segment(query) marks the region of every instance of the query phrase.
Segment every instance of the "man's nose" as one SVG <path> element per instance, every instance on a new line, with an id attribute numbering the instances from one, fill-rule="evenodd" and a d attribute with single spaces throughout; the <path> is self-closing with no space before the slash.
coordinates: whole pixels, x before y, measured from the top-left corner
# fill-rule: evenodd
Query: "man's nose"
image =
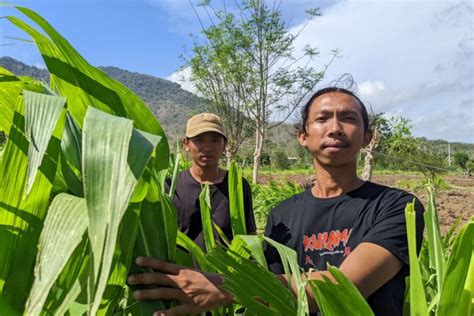
<path id="1" fill-rule="evenodd" d="M 330 135 L 342 135 L 343 132 L 342 127 L 340 120 L 336 117 L 335 117 L 331 120 L 329 128 Z"/>

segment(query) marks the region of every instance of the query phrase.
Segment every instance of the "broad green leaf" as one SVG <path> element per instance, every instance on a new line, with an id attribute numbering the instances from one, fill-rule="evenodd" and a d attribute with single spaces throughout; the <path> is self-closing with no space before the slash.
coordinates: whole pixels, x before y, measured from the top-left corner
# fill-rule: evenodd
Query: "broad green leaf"
<path id="1" fill-rule="evenodd" d="M 28 156 L 29 160 L 28 165 L 28 178 L 26 190 L 26 195 L 31 190 L 36 174 L 41 163 L 54 129 L 57 123 L 65 105 L 66 99 L 62 97 L 52 96 L 28 91 L 24 91 L 25 117 L 25 135 L 29 143 Z"/>
<path id="2" fill-rule="evenodd" d="M 176 255 L 176 237 L 178 229 L 177 218 L 177 213 L 175 208 L 169 197 L 160 187 L 158 181 L 155 177 L 150 185 L 148 198 L 156 202 L 151 202 L 148 200 L 143 201 L 138 228 L 138 234 L 136 240 L 134 251 L 134 257 L 145 256 L 155 257 L 164 260 L 174 262 Z M 165 308 L 164 302 L 159 301 L 139 301 L 142 314 L 150 314 L 157 310 Z M 145 269 L 132 265 L 132 273 L 147 272 Z"/>
<path id="3" fill-rule="evenodd" d="M 205 244 L 206 249 L 208 252 L 215 247 L 215 239 L 212 220 L 211 213 L 210 191 L 208 183 L 202 187 L 199 197 L 200 210 L 202 226 L 203 236 Z"/>
<path id="4" fill-rule="evenodd" d="M 39 315 L 42 309 L 51 288 L 68 261 L 73 252 L 82 240 L 82 237 L 86 231 L 88 222 L 86 203 L 84 199 L 76 197 L 64 193 L 56 196 L 51 205 L 46 216 L 38 247 L 37 261 L 35 268 L 35 279 L 27 303 L 25 313 L 28 315 Z"/>
<path id="5" fill-rule="evenodd" d="M 264 253 L 262 243 L 262 236 L 246 235 L 238 235 L 233 238 L 230 250 L 244 257 L 248 258 L 250 254 L 262 267 L 266 268 L 268 267 L 266 259 Z"/>
<path id="6" fill-rule="evenodd" d="M 64 125 L 64 115 L 60 118 L 50 141 L 29 195 L 25 199 L 25 189 L 27 180 L 28 158 L 28 142 L 25 135 L 24 105 L 21 98 L 19 98 L 9 133 L 9 140 L 4 150 L 0 164 L 0 226 L 0 239 L 2 243 L 0 250 L 0 307 L 1 316 L 12 311 L 17 315 L 22 314 L 33 279 L 33 272 L 34 262 L 37 250 L 37 245 L 43 222 L 46 213 L 55 176 L 60 149 L 60 139 Z"/>
<path id="7" fill-rule="evenodd" d="M 428 198 L 428 206 L 427 210 L 423 214 L 426 225 L 428 240 L 428 244 L 430 263 L 430 267 L 436 271 L 436 276 L 438 293 L 440 293 L 442 286 L 445 273 L 446 265 L 443 246 L 439 225 L 438 215 L 434 198 L 433 189 L 431 186 L 427 186 Z"/>
<path id="8" fill-rule="evenodd" d="M 197 261 L 197 266 L 204 271 L 210 272 L 214 272 L 216 270 L 211 267 L 207 261 L 203 250 L 187 236 L 187 235 L 180 231 L 177 231 L 177 244 L 185 249 L 190 253 L 191 253 L 194 260 Z"/>
<path id="9" fill-rule="evenodd" d="M 92 265 L 90 283 L 90 302 L 94 302 L 89 313 L 96 314 L 113 264 L 113 257 L 119 226 L 133 192 L 147 164 L 155 145 L 141 133 L 133 131 L 133 125 L 132 121 L 107 114 L 92 107 L 88 107 L 83 132 L 82 155 L 84 191 L 88 207 L 89 223 L 88 231 L 92 253 Z"/>
<path id="10" fill-rule="evenodd" d="M 301 274 L 301 269 L 298 264 L 298 261 L 296 251 L 276 242 L 271 239 L 267 237 L 263 237 L 267 243 L 276 248 L 282 261 L 285 273 L 287 276 L 288 280 L 293 279 L 296 285 L 298 297 L 297 315 L 306 315 L 309 311 L 309 309 L 305 287 L 307 283 L 302 281 Z M 291 283 L 287 286 L 291 289 Z"/>
<path id="11" fill-rule="evenodd" d="M 236 163 L 232 161 L 229 168 L 228 175 L 229 201 L 230 215 L 232 231 L 234 236 L 243 234 L 247 234 L 246 226 L 244 204 L 242 176 L 242 171 Z"/>
<path id="12" fill-rule="evenodd" d="M 445 278 L 441 292 L 437 314 L 441 316 L 448 315 L 471 315 L 474 311 L 474 230 L 474 217 L 471 217 L 470 221 L 462 228 L 456 237 L 453 246 L 452 252 L 448 262 Z"/>
<path id="13" fill-rule="evenodd" d="M 216 247 L 207 255 L 207 259 L 218 271 L 224 275 L 224 288 L 233 294 L 237 301 L 248 309 L 248 312 L 258 315 L 297 315 L 296 300 L 292 292 L 287 288 L 277 279 L 275 275 L 261 266 L 248 259 L 243 258 L 235 254 L 226 253 L 223 249 Z"/>
<path id="14" fill-rule="evenodd" d="M 319 308 L 323 315 L 358 315 L 362 316 L 374 314 L 369 305 L 359 291 L 354 285 L 341 271 L 334 267 L 329 266 L 328 269 L 329 273 L 334 277 L 336 283 L 333 283 L 326 275 L 322 274 L 323 280 L 312 280 L 308 281 L 313 291 Z"/>
<path id="15" fill-rule="evenodd" d="M 132 258 L 138 227 L 138 222 L 140 214 L 141 203 L 131 203 L 125 213 L 119 229 L 118 240 L 115 249 L 114 260 L 113 258 L 114 266 L 107 282 L 107 286 L 102 299 L 101 306 L 98 312 L 98 315 L 112 315 L 124 293 L 126 280 L 132 262 Z"/>
<path id="16" fill-rule="evenodd" d="M 17 77 L 5 68 L 0 67 L 0 96 L 1 94 L 0 103 L 0 131 L 4 131 L 8 135 L 10 130 L 16 105 L 24 89 L 39 92 L 43 92 L 43 87 L 34 83 L 32 78 L 22 77 Z"/>
<path id="17" fill-rule="evenodd" d="M 51 75 L 51 83 L 62 95 L 67 96 L 70 105 L 69 110 L 77 122 L 82 126 L 87 108 L 91 105 L 106 112 L 128 117 L 134 121 L 136 128 L 163 137 L 157 148 L 157 154 L 165 158 L 155 160 L 157 170 L 163 170 L 168 168 L 169 147 L 164 132 L 152 113 L 140 98 L 134 94 L 122 84 L 114 80 L 97 68 L 92 66 L 45 20 L 35 12 L 26 8 L 17 6 L 16 8 L 36 23 L 47 36 L 42 34 L 26 23 L 15 17 L 6 17 L 12 23 L 30 35 L 36 44 Z"/>
<path id="18" fill-rule="evenodd" d="M 409 293 L 410 297 L 409 301 L 410 303 L 410 315 L 427 315 L 428 313 L 427 305 L 423 285 L 416 249 L 416 222 L 414 202 L 412 202 L 407 204 L 405 209 L 406 227 L 408 241 L 409 259 L 410 279 L 409 283 L 410 287 Z"/>
<path id="19" fill-rule="evenodd" d="M 68 112 L 66 115 L 66 122 L 61 143 L 61 168 L 64 179 L 68 186 L 69 190 L 78 196 L 84 196 L 83 189 L 81 169 L 81 162 L 82 150 L 81 146 L 82 142 L 82 138 L 81 131 L 77 124 Z"/>

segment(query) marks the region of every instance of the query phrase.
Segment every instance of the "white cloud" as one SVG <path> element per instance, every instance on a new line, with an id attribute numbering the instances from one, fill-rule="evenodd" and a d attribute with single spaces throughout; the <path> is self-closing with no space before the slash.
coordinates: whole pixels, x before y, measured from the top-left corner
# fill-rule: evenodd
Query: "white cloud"
<path id="1" fill-rule="evenodd" d="M 197 94 L 197 91 L 193 84 L 191 83 L 190 78 L 191 71 L 189 67 L 188 68 L 184 68 L 177 71 L 165 77 L 165 79 L 175 82 L 181 85 L 181 89 L 182 88 L 190 92 Z"/>
<path id="2" fill-rule="evenodd" d="M 385 86 L 383 82 L 379 81 L 369 81 L 371 80 L 360 83 L 358 86 L 358 91 L 361 97 L 365 98 L 369 98 L 373 95 L 380 93 L 380 92 L 385 90 Z"/>
<path id="3" fill-rule="evenodd" d="M 430 139 L 441 138 L 452 141 L 474 142 L 474 50 L 473 46 L 474 30 L 473 20 L 474 12 L 472 5 L 467 1 L 348 1 L 340 2 L 326 10 L 319 20 L 310 22 L 299 38 L 296 47 L 301 48 L 308 43 L 319 48 L 322 54 L 317 63 L 322 65 L 329 60 L 328 54 L 331 49 L 341 48 L 343 56 L 335 61 L 330 67 L 326 75 L 327 83 L 345 73 L 351 73 L 358 83 L 359 95 L 373 107 L 374 112 L 384 112 L 395 113 L 411 119 L 413 123 L 413 131 L 416 136 L 423 136 Z"/>

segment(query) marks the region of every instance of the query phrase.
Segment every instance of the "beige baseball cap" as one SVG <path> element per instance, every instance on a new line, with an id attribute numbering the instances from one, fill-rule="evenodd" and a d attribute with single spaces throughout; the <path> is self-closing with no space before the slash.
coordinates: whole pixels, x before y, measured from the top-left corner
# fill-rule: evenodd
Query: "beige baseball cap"
<path id="1" fill-rule="evenodd" d="M 222 135 L 227 139 L 222 122 L 219 116 L 211 113 L 201 113 L 191 117 L 187 122 L 185 137 L 191 138 L 203 133 L 208 132 L 216 132 Z"/>

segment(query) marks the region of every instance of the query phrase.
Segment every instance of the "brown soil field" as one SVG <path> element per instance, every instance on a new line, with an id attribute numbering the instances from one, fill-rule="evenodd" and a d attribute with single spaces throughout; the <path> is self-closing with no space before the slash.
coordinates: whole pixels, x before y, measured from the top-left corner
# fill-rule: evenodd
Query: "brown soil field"
<path id="1" fill-rule="evenodd" d="M 435 200 L 439 216 L 441 233 L 444 234 L 455 222 L 458 218 L 462 216 L 461 225 L 468 221 L 474 214 L 474 177 L 470 177 L 460 175 L 456 176 L 443 176 L 443 178 L 450 188 L 436 191 Z M 420 183 L 423 179 L 422 175 L 391 174 L 387 175 L 374 175 L 371 181 L 392 187 L 398 187 L 412 193 L 419 198 L 426 208 L 427 202 L 427 196 L 426 192 L 423 188 L 417 189 L 411 189 L 404 186 L 403 183 L 416 182 Z M 259 181 L 261 183 L 266 183 L 271 180 L 275 181 L 286 180 L 306 186 L 312 181 L 312 176 L 301 175 L 261 174 Z"/>

